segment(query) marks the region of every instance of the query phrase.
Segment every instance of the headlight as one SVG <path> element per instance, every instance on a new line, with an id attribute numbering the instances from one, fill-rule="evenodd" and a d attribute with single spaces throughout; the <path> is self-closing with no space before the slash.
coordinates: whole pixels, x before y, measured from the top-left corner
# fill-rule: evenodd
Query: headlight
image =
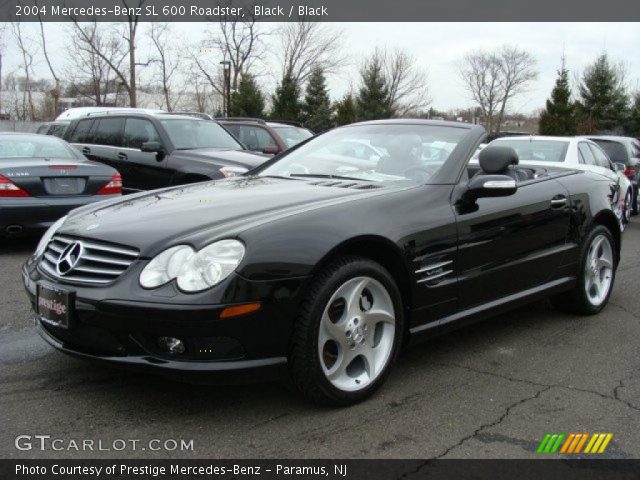
<path id="1" fill-rule="evenodd" d="M 34 256 L 38 257 L 42 255 L 45 251 L 46 247 L 56 232 L 61 226 L 67 218 L 67 216 L 64 216 L 51 225 L 44 234 L 41 238 L 39 242 L 35 251 Z"/>
<path id="2" fill-rule="evenodd" d="M 240 263 L 244 255 L 245 249 L 243 244 L 236 240 L 229 239 L 216 242 L 196 252 L 189 246 L 181 245 L 170 248 L 157 255 L 143 270 L 140 276 L 140 285 L 145 288 L 156 288 L 176 278 L 179 289 L 187 292 L 196 292 L 208 289 L 219 283 L 230 275 Z"/>

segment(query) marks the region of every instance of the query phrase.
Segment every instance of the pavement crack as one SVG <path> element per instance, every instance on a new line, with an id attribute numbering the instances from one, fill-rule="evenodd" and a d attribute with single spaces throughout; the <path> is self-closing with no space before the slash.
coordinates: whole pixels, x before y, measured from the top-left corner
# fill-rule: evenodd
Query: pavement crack
<path id="1" fill-rule="evenodd" d="M 449 447 L 442 453 L 433 458 L 436 459 L 442 458 L 455 449 L 460 447 L 466 442 L 474 438 L 487 429 L 501 424 L 510 414 L 513 409 L 530 401 L 538 399 L 543 393 L 551 389 L 553 386 L 546 386 L 541 388 L 533 395 L 525 397 L 507 406 L 502 415 L 496 420 L 492 422 L 480 425 L 473 433 L 462 438 L 455 444 Z"/>
<path id="2" fill-rule="evenodd" d="M 501 374 L 494 372 L 479 369 L 463 365 L 450 363 L 440 363 L 439 366 L 451 367 L 463 369 L 474 373 L 487 375 L 513 382 L 522 383 L 537 387 L 541 387 L 558 388 L 595 395 L 607 400 L 617 401 L 636 411 L 640 411 L 639 407 L 619 397 L 618 392 L 624 386 L 623 382 L 629 379 L 629 377 L 619 380 L 619 384 L 614 388 L 612 396 L 595 390 L 585 389 L 573 386 L 560 384 L 547 384 Z"/>
<path id="3" fill-rule="evenodd" d="M 609 300 L 609 304 L 614 306 L 635 318 L 636 319 L 640 320 L 640 316 L 634 312 L 623 306 L 614 302 L 610 301 Z"/>

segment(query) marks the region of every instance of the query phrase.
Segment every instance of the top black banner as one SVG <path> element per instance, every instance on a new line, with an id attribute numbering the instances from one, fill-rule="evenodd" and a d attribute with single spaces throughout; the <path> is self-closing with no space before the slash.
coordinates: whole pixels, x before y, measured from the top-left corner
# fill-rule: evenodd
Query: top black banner
<path id="1" fill-rule="evenodd" d="M 107 22 L 136 20 L 142 22 L 208 22 L 226 20 L 252 20 L 268 22 L 307 21 L 330 22 L 494 22 L 498 21 L 539 22 L 543 21 L 574 22 L 588 21 L 593 22 L 616 21 L 631 22 L 640 21 L 640 7 L 637 0 L 459 0 L 184 0 L 0 0 L 0 21 L 38 22 L 93 21 Z"/>

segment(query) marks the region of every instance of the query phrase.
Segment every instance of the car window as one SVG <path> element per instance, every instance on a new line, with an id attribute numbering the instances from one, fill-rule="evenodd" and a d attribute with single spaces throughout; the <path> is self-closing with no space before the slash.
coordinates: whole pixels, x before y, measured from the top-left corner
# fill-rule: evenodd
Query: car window
<path id="1" fill-rule="evenodd" d="M 57 137 L 62 138 L 65 132 L 68 125 L 64 124 L 55 124 L 51 125 L 48 131 L 48 135 L 52 135 Z"/>
<path id="2" fill-rule="evenodd" d="M 584 142 L 580 142 L 578 147 L 580 162 L 587 165 L 597 166 L 595 158 L 588 145 Z"/>
<path id="3" fill-rule="evenodd" d="M 274 129 L 288 147 L 292 147 L 305 140 L 312 136 L 313 136 L 312 132 L 304 128 L 292 126 L 273 126 L 272 128 Z"/>
<path id="4" fill-rule="evenodd" d="M 233 136 L 217 123 L 213 121 L 201 120 L 195 119 L 169 119 L 161 120 L 161 123 L 175 148 L 179 150 L 184 150 L 204 148 L 231 149 L 238 150 L 243 148 Z"/>
<path id="5" fill-rule="evenodd" d="M 629 163 L 629 153 L 627 149 L 623 143 L 615 141 L 602 139 L 592 138 L 592 140 L 600 146 L 606 153 L 612 162 L 624 163 L 625 165 Z"/>
<path id="6" fill-rule="evenodd" d="M 55 137 L 40 135 L 15 135 L 0 135 L 0 159 L 5 158 L 41 158 L 64 159 L 73 159 L 78 158 L 72 149 L 63 141 Z"/>
<path id="7" fill-rule="evenodd" d="M 611 168 L 611 163 L 609 159 L 605 153 L 597 146 L 592 144 L 588 144 L 594 156 L 596 164 L 601 167 L 609 169 Z"/>
<path id="8" fill-rule="evenodd" d="M 82 120 L 78 122 L 72 134 L 69 139 L 69 143 L 91 143 L 89 133 L 94 122 L 94 119 L 88 119 L 86 120 Z"/>
<path id="9" fill-rule="evenodd" d="M 122 146 L 129 148 L 141 149 L 143 143 L 150 142 L 159 142 L 160 140 L 156 129 L 152 122 L 146 119 L 128 118 L 125 123 Z"/>
<path id="10" fill-rule="evenodd" d="M 258 175 L 270 176 L 309 177 L 356 180 L 378 183 L 406 182 L 415 184 L 426 183 L 440 171 L 442 167 L 450 159 L 450 153 L 443 155 L 436 160 L 428 161 L 423 158 L 423 152 L 425 148 L 444 145 L 452 146 L 451 152 L 468 133 L 467 128 L 419 124 L 374 124 L 351 126 L 330 131 L 312 139 L 261 170 Z M 374 148 L 381 156 L 374 155 L 365 159 L 361 159 L 332 152 L 336 146 L 349 142 L 362 142 Z"/>
<path id="11" fill-rule="evenodd" d="M 122 131 L 124 124 L 124 118 L 102 118 L 98 120 L 98 124 L 95 130 L 92 143 L 100 145 L 117 146 L 122 146 Z"/>
<path id="12" fill-rule="evenodd" d="M 520 140 L 512 138 L 501 138 L 491 142 L 491 145 L 512 147 L 517 153 L 520 161 L 560 162 L 564 162 L 569 143 L 568 141 L 533 139 L 528 139 Z"/>
<path id="13" fill-rule="evenodd" d="M 636 141 L 633 141 L 631 147 L 631 154 L 633 158 L 640 158 L 640 142 Z"/>
<path id="14" fill-rule="evenodd" d="M 237 137 L 248 149 L 260 151 L 267 147 L 272 147 L 277 146 L 271 135 L 265 128 L 256 126 L 244 125 L 239 125 Z"/>

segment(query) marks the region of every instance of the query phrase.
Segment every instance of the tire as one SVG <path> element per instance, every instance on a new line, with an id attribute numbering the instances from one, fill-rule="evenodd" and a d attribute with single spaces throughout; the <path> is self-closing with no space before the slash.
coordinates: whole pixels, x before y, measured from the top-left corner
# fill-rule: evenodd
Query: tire
<path id="1" fill-rule="evenodd" d="M 640 208 L 640 196 L 637 188 L 634 189 L 634 200 L 632 203 L 632 209 L 631 214 L 635 216 L 636 215 L 638 215 Z"/>
<path id="2" fill-rule="evenodd" d="M 306 398 L 315 403 L 331 406 L 342 406 L 357 403 L 372 395 L 385 380 L 398 354 L 404 332 L 404 318 L 401 296 L 393 277 L 380 265 L 368 259 L 356 256 L 344 256 L 337 259 L 320 272 L 312 281 L 301 306 L 294 328 L 289 357 L 289 366 L 292 381 L 298 391 Z"/>
<path id="3" fill-rule="evenodd" d="M 609 229 L 601 225 L 596 225 L 586 236 L 582 244 L 579 259 L 577 281 L 576 286 L 570 291 L 554 296 L 551 301 L 559 310 L 582 315 L 593 315 L 601 311 L 607 304 L 614 284 L 617 265 L 616 260 L 616 254 L 615 241 Z"/>
<path id="4" fill-rule="evenodd" d="M 631 218 L 634 203 L 633 188 L 632 188 L 627 191 L 625 196 L 625 200 L 623 208 L 622 216 L 622 220 L 625 225 L 629 223 Z"/>

